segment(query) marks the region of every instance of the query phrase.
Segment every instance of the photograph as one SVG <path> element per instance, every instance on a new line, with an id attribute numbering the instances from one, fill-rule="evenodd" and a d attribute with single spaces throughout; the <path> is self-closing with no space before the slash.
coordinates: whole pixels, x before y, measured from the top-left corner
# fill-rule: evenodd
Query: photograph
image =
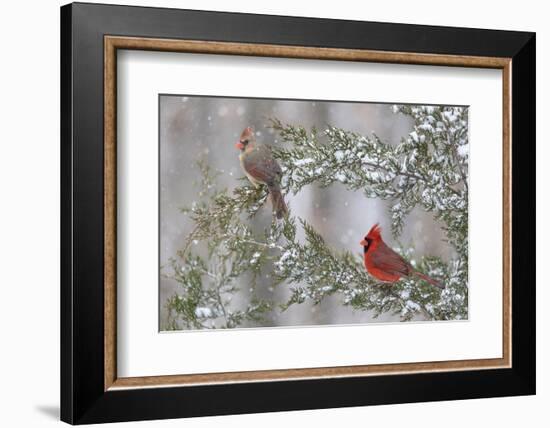
<path id="1" fill-rule="evenodd" d="M 9 250 L 20 258 L 9 290 L 32 290 L 30 298 L 8 297 L 7 331 L 20 343 L 41 349 L 57 344 L 53 353 L 30 372 L 31 377 L 48 380 L 32 386 L 33 412 L 22 402 L 7 419 L 38 427 L 41 419 L 78 425 L 116 422 L 180 424 L 179 417 L 208 424 L 259 425 L 340 425 L 361 420 L 384 423 L 389 408 L 397 425 L 424 426 L 447 421 L 450 409 L 458 426 L 471 425 L 480 413 L 498 416 L 492 423 L 516 427 L 524 414 L 542 416 L 537 348 L 537 247 L 547 241 L 537 226 L 538 208 L 537 163 L 549 157 L 537 151 L 537 71 L 542 17 L 513 6 L 501 13 L 458 6 L 450 16 L 433 7 L 339 5 L 333 11 L 278 4 L 270 7 L 152 4 L 66 3 L 49 15 L 41 7 L 13 23 L 49 22 L 40 39 L 50 35 L 54 47 L 19 56 L 8 90 L 13 92 L 14 133 L 7 148 L 23 149 L 20 156 L 5 156 L 15 168 L 7 187 L 22 202 L 13 204 L 18 217 L 52 202 L 59 220 L 55 229 L 33 220 L 20 227 L 5 221 L 18 243 Z M 59 289 L 18 286 L 30 258 L 57 272 Z M 43 307 L 56 313 L 37 341 L 21 340 L 21 331 L 34 331 L 17 302 L 31 303 L 29 314 L 40 314 Z M 48 236 L 45 254 L 58 244 L 58 261 L 32 255 L 21 231 L 38 226 Z M 36 125 L 29 128 L 28 99 L 44 101 Z M 56 172 L 51 193 L 34 189 L 44 183 L 41 167 Z M 23 72 L 50 60 L 56 63 L 35 80 Z M 27 129 L 40 135 L 35 151 L 19 141 Z M 22 96 L 23 87 L 40 88 L 49 94 Z M 7 43 L 8 50 L 32 45 L 24 31 L 22 43 Z M 56 137 L 44 131 L 58 132 L 60 148 L 51 150 L 46 143 Z M 27 388 L 16 375 L 8 388 Z M 23 326 L 11 327 L 12 320 L 22 320 Z"/>
<path id="2" fill-rule="evenodd" d="M 455 321 L 468 320 L 468 106 L 376 103 L 371 101 L 268 99 L 159 93 L 159 331 L 172 331 L 341 325 L 381 323 Z"/>

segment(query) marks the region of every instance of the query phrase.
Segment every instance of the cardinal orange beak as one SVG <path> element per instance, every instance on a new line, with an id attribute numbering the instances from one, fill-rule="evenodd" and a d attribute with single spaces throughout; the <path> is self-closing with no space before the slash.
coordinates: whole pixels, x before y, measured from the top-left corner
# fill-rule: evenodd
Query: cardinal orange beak
<path id="1" fill-rule="evenodd" d="M 360 241 L 360 245 L 365 246 L 367 246 L 367 243 L 364 239 Z"/>
<path id="2" fill-rule="evenodd" d="M 242 150 L 244 148 L 244 144 L 239 141 L 236 144 L 235 142 L 235 147 L 240 150 Z"/>

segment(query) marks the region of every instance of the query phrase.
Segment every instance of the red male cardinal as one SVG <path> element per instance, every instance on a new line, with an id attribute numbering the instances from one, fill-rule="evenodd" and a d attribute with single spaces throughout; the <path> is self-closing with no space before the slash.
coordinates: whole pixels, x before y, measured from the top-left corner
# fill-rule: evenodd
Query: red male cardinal
<path id="1" fill-rule="evenodd" d="M 252 184 L 257 187 L 261 185 L 266 185 L 271 198 L 274 213 L 279 220 L 288 212 L 281 190 L 280 186 L 282 175 L 282 171 L 279 165 L 273 156 L 269 147 L 257 142 L 252 127 L 247 127 L 243 131 L 238 142 L 234 145 L 242 152 L 239 155 L 241 167 Z"/>
<path id="2" fill-rule="evenodd" d="M 404 277 L 415 275 L 426 281 L 432 285 L 442 289 L 446 287 L 439 282 L 416 270 L 398 254 L 386 245 L 382 239 L 381 234 L 381 230 L 378 224 L 375 224 L 359 244 L 364 246 L 364 261 L 367 271 L 374 277 L 382 281 L 393 283 Z"/>

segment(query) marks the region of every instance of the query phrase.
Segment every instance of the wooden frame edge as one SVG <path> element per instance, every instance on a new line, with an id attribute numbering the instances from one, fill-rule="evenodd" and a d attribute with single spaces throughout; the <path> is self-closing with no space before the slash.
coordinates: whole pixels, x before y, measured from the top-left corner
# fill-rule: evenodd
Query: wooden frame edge
<path id="1" fill-rule="evenodd" d="M 116 47 L 106 39 L 104 45 L 104 188 L 104 330 L 104 389 L 106 390 L 115 382 L 117 370 L 116 357 L 116 225 L 116 191 L 117 187 L 116 174 L 116 74 Z"/>
<path id="2" fill-rule="evenodd" d="M 285 45 L 260 44 L 229 42 L 168 39 L 135 37 L 108 36 L 104 38 L 105 44 L 115 49 L 146 50 L 208 54 L 217 54 L 268 57 L 277 57 L 303 59 L 313 59 L 347 61 L 362 61 L 388 63 L 427 65 L 437 65 L 488 68 L 504 68 L 509 62 L 510 58 L 415 53 L 405 52 L 364 50 L 360 49 L 348 49 Z"/>
<path id="3" fill-rule="evenodd" d="M 204 41 L 112 36 L 104 36 L 104 245 L 104 390 L 233 383 L 272 381 L 287 381 L 305 379 L 353 377 L 431 372 L 510 368 L 512 359 L 511 280 L 511 189 L 512 181 L 511 158 L 511 89 L 512 75 L 511 58 L 429 54 L 296 46 Z M 116 357 L 116 53 L 117 49 L 146 50 L 208 54 L 242 55 L 291 58 L 450 66 L 502 69 L 503 73 L 503 354 L 502 358 L 432 362 L 273 370 L 220 373 L 117 378 Z"/>
<path id="4" fill-rule="evenodd" d="M 512 177 L 513 173 L 512 168 L 512 62 L 510 58 L 502 69 L 503 91 L 503 156 L 502 160 L 503 164 L 503 251 L 503 349 L 503 357 L 507 368 L 512 368 L 512 256 Z"/>
<path id="5" fill-rule="evenodd" d="M 145 387 L 196 386 L 201 385 L 274 381 L 288 381 L 310 379 L 361 377 L 380 375 L 397 375 L 417 373 L 457 371 L 464 371 L 474 369 L 496 369 L 506 367 L 503 357 L 498 359 L 470 360 L 434 362 L 390 364 L 331 367 L 268 370 L 254 371 L 214 373 L 179 375 L 133 377 L 119 378 L 110 386 L 108 390 L 128 389 Z"/>

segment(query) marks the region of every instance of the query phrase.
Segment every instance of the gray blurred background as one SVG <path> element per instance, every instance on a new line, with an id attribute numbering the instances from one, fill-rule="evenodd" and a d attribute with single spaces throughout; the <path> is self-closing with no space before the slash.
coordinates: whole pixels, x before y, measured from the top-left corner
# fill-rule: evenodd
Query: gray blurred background
<path id="1" fill-rule="evenodd" d="M 329 124 L 364 135 L 375 133 L 385 142 L 396 144 L 412 130 L 412 120 L 402 115 L 394 114 L 388 104 L 262 99 L 160 95 L 160 253 L 161 273 L 170 274 L 170 266 L 163 267 L 183 246 L 193 225 L 179 209 L 189 205 L 197 198 L 198 188 L 193 182 L 201 177 L 195 161 L 201 156 L 214 168 L 223 171 L 217 182 L 222 186 L 230 189 L 243 184 L 238 179 L 243 176 L 234 144 L 245 127 L 251 126 L 256 130 L 257 140 L 267 144 L 277 144 L 277 136 L 269 127 L 269 118 L 278 118 L 284 123 L 298 124 L 308 128 L 315 126 L 322 131 Z M 294 215 L 303 218 L 315 228 L 335 250 L 349 250 L 362 256 L 362 248 L 358 243 L 373 224 L 379 222 L 383 231 L 383 237 L 390 246 L 414 247 L 413 259 L 428 255 L 441 256 L 445 261 L 453 256 L 453 249 L 444 242 L 440 224 L 429 214 L 417 209 L 408 218 L 399 242 L 392 238 L 387 211 L 388 202 L 376 199 L 368 199 L 360 192 L 347 191 L 340 183 L 327 188 L 307 187 L 296 196 L 284 195 Z M 262 326 L 279 326 L 399 321 L 399 315 L 384 314 L 374 320 L 369 312 L 356 311 L 340 304 L 340 297 L 336 295 L 326 299 L 318 306 L 308 304 L 294 305 L 282 313 L 273 313 Z M 177 291 L 178 282 L 160 276 L 160 327 L 163 331 L 166 318 L 166 300 Z M 266 287 L 261 297 L 270 297 L 282 303 L 289 292 L 282 286 L 271 290 Z M 258 226 L 264 228 L 271 220 L 271 208 L 266 208 L 259 213 Z"/>

